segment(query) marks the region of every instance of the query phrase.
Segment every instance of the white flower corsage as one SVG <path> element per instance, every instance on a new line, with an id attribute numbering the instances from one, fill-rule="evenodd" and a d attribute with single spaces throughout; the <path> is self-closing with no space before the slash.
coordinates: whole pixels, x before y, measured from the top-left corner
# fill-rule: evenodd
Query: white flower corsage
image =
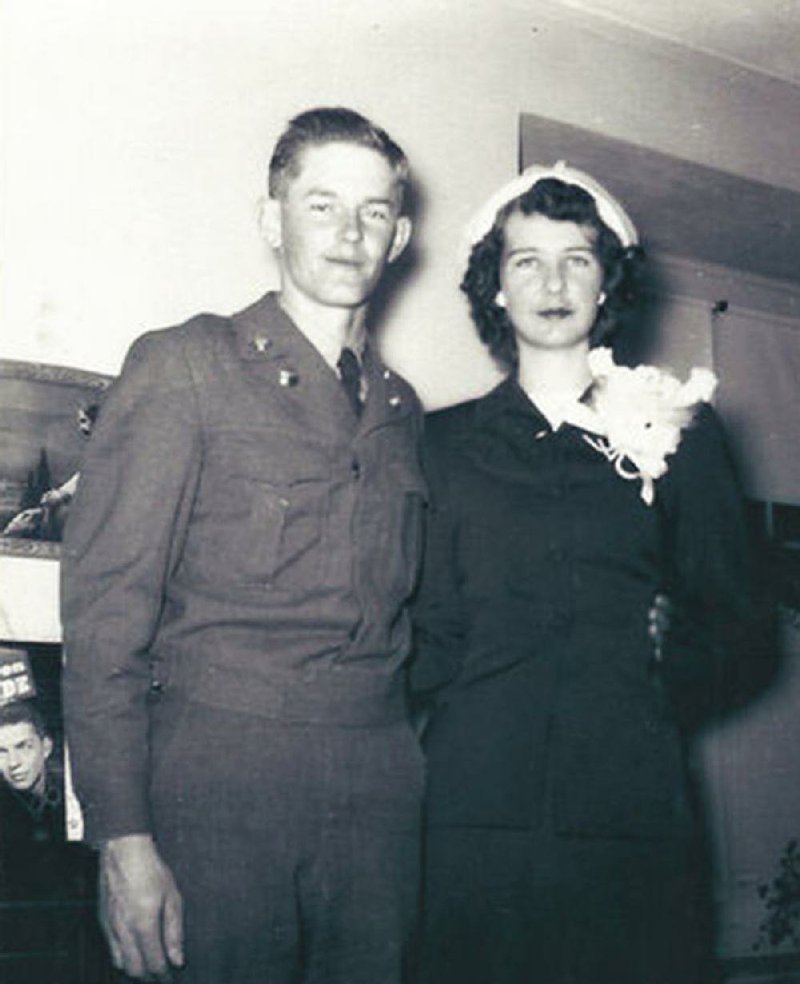
<path id="1" fill-rule="evenodd" d="M 666 458 L 677 450 L 683 429 L 690 423 L 699 403 L 710 400 L 717 384 L 716 376 L 709 369 L 693 368 L 687 381 L 683 383 L 671 373 L 653 366 L 639 366 L 633 369 L 615 364 L 610 349 L 597 347 L 589 353 L 589 365 L 594 381 L 591 397 L 599 438 L 584 434 L 584 440 L 609 460 L 622 478 L 642 481 L 641 497 L 648 506 L 654 502 L 654 482 L 667 471 Z"/>

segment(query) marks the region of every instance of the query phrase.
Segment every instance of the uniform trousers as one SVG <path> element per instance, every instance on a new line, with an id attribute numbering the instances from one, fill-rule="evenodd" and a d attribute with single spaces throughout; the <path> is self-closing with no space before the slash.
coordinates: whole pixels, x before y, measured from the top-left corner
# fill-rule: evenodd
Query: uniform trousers
<path id="1" fill-rule="evenodd" d="M 405 979 L 416 926 L 419 893 L 420 807 L 423 779 L 423 756 L 405 720 L 380 726 L 346 727 L 283 724 L 257 716 L 188 703 L 159 710 L 152 744 L 155 750 L 151 793 L 157 846 L 174 874 L 184 899 L 186 969 L 177 978 L 184 984 L 398 984 Z"/>
<path id="2" fill-rule="evenodd" d="M 422 981 L 426 984 L 698 984 L 698 957 L 705 924 L 696 907 L 690 849 L 686 839 L 650 841 L 629 839 L 560 837 L 549 831 L 493 828 L 437 827 L 427 833 L 425 855 L 424 913 L 422 937 Z"/>

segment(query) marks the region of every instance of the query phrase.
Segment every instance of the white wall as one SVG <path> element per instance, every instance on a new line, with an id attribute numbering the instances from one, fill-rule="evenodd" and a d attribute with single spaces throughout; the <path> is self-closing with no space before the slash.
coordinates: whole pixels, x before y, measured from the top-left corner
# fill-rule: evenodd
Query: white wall
<path id="1" fill-rule="evenodd" d="M 486 388 L 496 375 L 473 336 L 458 293 L 454 249 L 460 228 L 476 204 L 516 169 L 518 111 L 539 113 L 800 191 L 797 129 L 785 124 L 800 115 L 799 89 L 580 14 L 550 0 L 182 0 L 13 0 L 2 5 L 3 93 L 1 355 L 115 371 L 130 340 L 146 328 L 171 323 L 201 309 L 228 311 L 248 302 L 275 280 L 255 230 L 254 215 L 270 147 L 287 116 L 312 105 L 342 102 L 372 115 L 406 147 L 426 196 L 417 236 L 420 263 L 386 313 L 385 355 L 412 379 L 429 405 L 448 403 Z"/>

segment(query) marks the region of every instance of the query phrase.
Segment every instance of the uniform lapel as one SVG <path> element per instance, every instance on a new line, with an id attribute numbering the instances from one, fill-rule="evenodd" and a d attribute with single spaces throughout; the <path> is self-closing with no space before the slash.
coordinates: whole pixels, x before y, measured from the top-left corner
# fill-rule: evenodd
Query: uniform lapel
<path id="1" fill-rule="evenodd" d="M 354 415 L 337 376 L 313 345 L 294 324 L 279 305 L 276 294 L 270 293 L 250 307 L 232 317 L 238 353 L 247 375 L 266 387 L 265 396 L 273 399 L 277 390 L 297 426 L 310 428 L 316 433 L 341 436 L 342 430 L 354 429 Z"/>
<path id="2" fill-rule="evenodd" d="M 367 383 L 367 395 L 362 415 L 360 419 L 360 431 L 365 433 L 376 428 L 402 420 L 412 412 L 413 406 L 406 390 L 398 377 L 382 363 L 369 340 L 364 350 L 362 363 Z"/>

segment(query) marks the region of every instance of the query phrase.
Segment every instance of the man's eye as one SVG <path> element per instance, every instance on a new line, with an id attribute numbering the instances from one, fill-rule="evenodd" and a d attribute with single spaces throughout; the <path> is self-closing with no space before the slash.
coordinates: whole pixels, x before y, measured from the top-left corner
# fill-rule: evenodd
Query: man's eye
<path id="1" fill-rule="evenodd" d="M 388 221 L 389 217 L 389 211 L 385 207 L 377 206 L 371 206 L 365 209 L 364 214 L 367 219 L 374 221 Z"/>
<path id="2" fill-rule="evenodd" d="M 322 201 L 310 202 L 310 209 L 315 212 L 320 213 L 328 213 L 331 209 L 331 203 Z"/>
<path id="3" fill-rule="evenodd" d="M 577 254 L 568 256 L 568 261 L 572 266 L 582 268 L 588 267 L 590 262 L 588 257 L 580 254 Z"/>

